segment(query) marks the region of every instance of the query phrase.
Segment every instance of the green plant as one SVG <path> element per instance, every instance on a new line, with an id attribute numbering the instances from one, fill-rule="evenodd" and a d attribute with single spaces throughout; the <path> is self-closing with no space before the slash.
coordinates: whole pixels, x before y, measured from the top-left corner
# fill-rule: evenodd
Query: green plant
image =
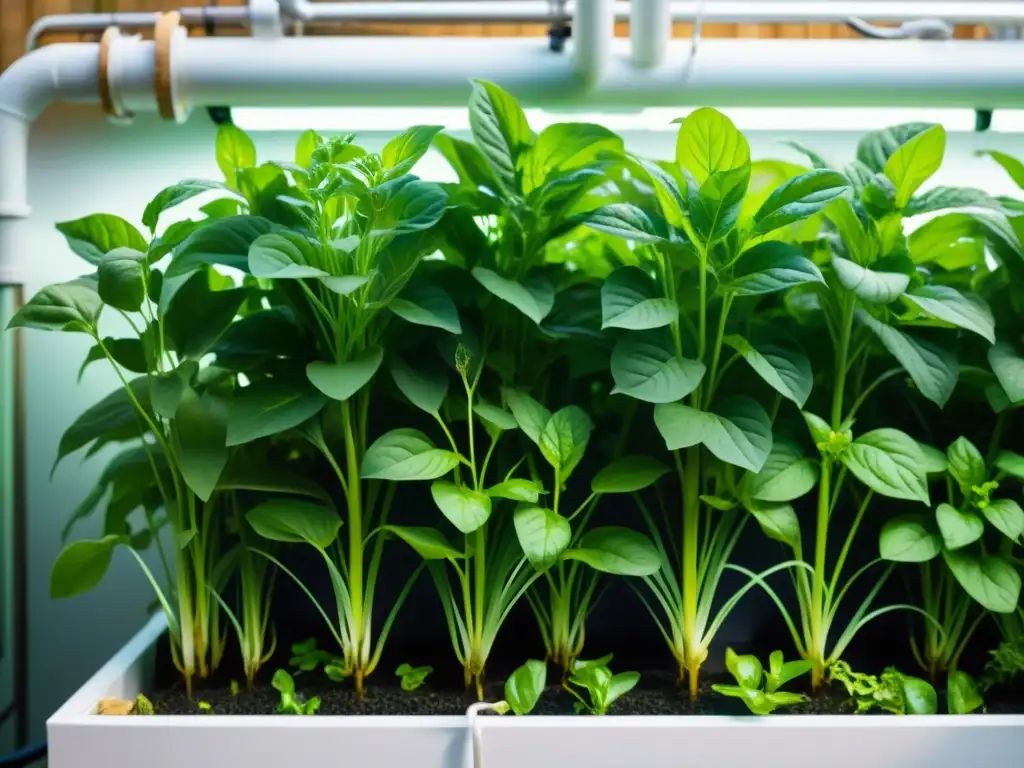
<path id="1" fill-rule="evenodd" d="M 140 693 L 136 695 L 135 705 L 132 713 L 136 715 L 146 716 L 155 714 L 152 702 L 144 695 Z"/>
<path id="2" fill-rule="evenodd" d="M 320 700 L 317 696 L 306 700 L 296 692 L 294 680 L 288 672 L 279 668 L 274 674 L 271 683 L 272 687 L 280 693 L 280 700 L 277 711 L 283 714 L 306 715 L 315 715 L 320 709 Z"/>
<path id="3" fill-rule="evenodd" d="M 576 699 L 575 708 L 577 712 L 587 712 L 593 715 L 605 715 L 616 701 L 634 688 L 639 681 L 640 675 L 636 672 L 625 672 L 613 674 L 608 666 L 612 658 L 612 654 L 590 661 L 575 660 L 572 669 L 563 687 Z M 580 691 L 587 693 L 585 698 Z"/>
<path id="4" fill-rule="evenodd" d="M 990 652 L 991 657 L 984 668 L 983 683 L 986 688 L 996 685 L 1003 685 L 1011 683 L 1024 673 L 1024 642 L 1014 642 L 1004 641 L 995 650 Z"/>
<path id="5" fill-rule="evenodd" d="M 984 701 L 976 681 L 967 673 L 960 671 L 950 671 L 947 682 L 947 701 L 949 714 L 969 714 L 984 707 Z"/>
<path id="6" fill-rule="evenodd" d="M 754 715 L 768 715 L 780 707 L 796 705 L 807 700 L 807 696 L 778 690 L 783 686 L 810 671 L 813 663 L 807 660 L 784 662 L 781 650 L 772 652 L 769 659 L 769 670 L 765 672 L 760 661 L 753 655 L 738 655 L 730 648 L 726 649 L 726 667 L 736 680 L 737 685 L 713 684 L 712 689 L 720 694 L 741 699 Z"/>
<path id="7" fill-rule="evenodd" d="M 841 683 L 856 705 L 858 714 L 877 708 L 896 714 L 934 714 L 937 710 L 937 696 L 934 688 L 926 680 L 902 674 L 893 667 L 889 667 L 879 676 L 854 672 L 846 662 L 841 660 L 832 664 L 828 670 L 829 680 Z"/>
<path id="8" fill-rule="evenodd" d="M 212 705 L 207 701 L 203 700 L 199 700 L 196 704 L 199 714 L 212 714 L 213 710 Z"/>
<path id="9" fill-rule="evenodd" d="M 1001 614 L 1016 614 L 1020 602 L 1021 576 L 1012 558 L 1012 548 L 1024 532 L 1024 510 L 1010 498 L 993 498 L 1003 473 L 990 472 L 979 449 L 962 436 L 951 444 L 944 455 L 929 450 L 929 476 L 945 477 L 946 501 L 937 506 L 933 515 L 905 514 L 887 520 L 880 534 L 880 555 L 888 561 L 920 563 L 921 605 L 927 617 L 922 630 L 922 641 L 915 635 L 910 639 L 917 661 L 934 682 L 940 673 L 955 669 L 961 654 L 988 611 Z"/>
<path id="10" fill-rule="evenodd" d="M 305 672 L 313 671 L 321 667 L 338 663 L 338 659 L 334 654 L 319 648 L 316 638 L 308 638 L 307 640 L 292 644 L 291 649 L 291 655 L 288 663 L 295 671 L 296 676 Z"/>
<path id="11" fill-rule="evenodd" d="M 628 262 L 611 273 L 601 288 L 602 326 L 615 341 L 610 363 L 615 392 L 654 406 L 654 422 L 672 455 L 682 497 L 680 536 L 675 538 L 676 520 L 667 514 L 664 536 L 641 500 L 642 508 L 661 558 L 660 570 L 645 579 L 660 613 L 645 599 L 695 698 L 699 687 L 699 671 L 712 640 L 741 597 L 758 581 L 754 578 L 719 607 L 715 603 L 718 587 L 746 520 L 740 501 L 764 518 L 813 487 L 818 477 L 795 442 L 774 443 L 772 427 L 784 398 L 802 409 L 814 381 L 806 354 L 779 325 L 754 312 L 772 295 L 805 284 L 823 284 L 822 273 L 800 248 L 780 238 L 845 194 L 850 184 L 840 173 L 821 169 L 792 176 L 773 189 L 752 189 L 750 153 L 746 139 L 722 113 L 702 108 L 682 119 L 674 164 L 627 158 L 637 174 L 651 184 L 654 192 L 637 202 L 617 202 L 585 212 L 578 218 L 589 227 L 635 243 Z M 742 360 L 771 388 L 773 404 L 766 410 L 754 385 L 737 386 L 750 377 L 725 375 Z M 770 572 L 800 564 L 787 561 Z"/>
<path id="12" fill-rule="evenodd" d="M 231 696 L 238 696 L 240 693 L 240 686 L 237 680 L 231 680 L 229 686 L 229 691 Z"/>
<path id="13" fill-rule="evenodd" d="M 547 674 L 547 664 L 543 661 L 531 659 L 514 671 L 507 679 L 504 687 L 505 701 L 514 713 L 519 716 L 527 715 L 534 709 L 545 689 Z"/>
<path id="14" fill-rule="evenodd" d="M 423 685 L 427 678 L 433 671 L 433 666 L 427 666 L 413 667 L 407 663 L 403 663 L 395 670 L 395 675 L 400 678 L 400 685 L 403 691 L 411 692 L 417 689 Z"/>

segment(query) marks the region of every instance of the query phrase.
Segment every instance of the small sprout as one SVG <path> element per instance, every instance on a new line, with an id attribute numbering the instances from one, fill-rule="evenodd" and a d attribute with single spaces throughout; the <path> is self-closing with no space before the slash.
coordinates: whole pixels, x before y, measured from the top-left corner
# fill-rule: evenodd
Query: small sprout
<path id="1" fill-rule="evenodd" d="M 471 359 L 471 355 L 470 350 L 461 343 L 457 345 L 455 353 L 455 366 L 460 375 L 464 378 L 468 375 Z"/>
<path id="2" fill-rule="evenodd" d="M 324 671 L 327 677 L 333 682 L 341 682 L 349 676 L 342 665 L 336 663 L 333 663 L 325 665 Z"/>
<path id="3" fill-rule="evenodd" d="M 889 667 L 879 676 L 854 672 L 846 662 L 837 661 L 829 669 L 830 680 L 842 683 L 856 705 L 858 714 L 877 708 L 896 714 L 935 714 L 937 710 L 937 695 L 933 686 L 923 679 L 901 673 L 894 667 Z"/>
<path id="4" fill-rule="evenodd" d="M 575 708 L 577 713 L 586 712 L 595 715 L 605 715 L 613 703 L 634 688 L 640 679 L 639 672 L 625 672 L 613 675 L 607 665 L 614 656 L 609 654 L 599 659 L 591 661 L 574 660 L 568 681 L 562 687 L 576 698 Z M 575 689 L 581 689 L 587 693 L 586 699 Z"/>
<path id="5" fill-rule="evenodd" d="M 507 704 L 516 715 L 527 715 L 533 710 L 545 688 L 547 667 L 543 661 L 533 660 L 528 660 L 525 664 L 515 670 L 506 681 L 504 688 L 505 697 Z"/>
<path id="6" fill-rule="evenodd" d="M 395 670 L 395 675 L 401 678 L 400 685 L 403 691 L 409 692 L 414 691 L 423 685 L 427 677 L 433 670 L 433 666 L 427 666 L 413 667 L 407 663 L 403 663 Z"/>
<path id="7" fill-rule="evenodd" d="M 202 714 L 212 714 L 212 706 L 209 701 L 202 700 L 197 701 L 197 707 L 201 715 Z"/>
<path id="8" fill-rule="evenodd" d="M 240 687 L 238 681 L 231 679 L 229 688 L 231 696 L 235 697 L 239 695 L 240 691 Z"/>
<path id="9" fill-rule="evenodd" d="M 278 669 L 273 676 L 271 684 L 280 694 L 280 700 L 277 711 L 282 714 L 313 715 L 318 712 L 321 700 L 317 697 L 310 698 L 307 702 L 301 695 L 296 694 L 294 680 L 286 670 Z"/>
<path id="10" fill-rule="evenodd" d="M 968 714 L 984 707 L 984 700 L 973 677 L 967 673 L 959 671 L 953 671 L 949 673 L 947 684 L 947 699 L 949 714 L 964 715 Z"/>
<path id="11" fill-rule="evenodd" d="M 505 701 L 501 701 L 494 704 L 491 708 L 495 713 L 499 715 L 503 715 L 507 714 L 510 709 L 509 703 Z"/>
<path id="12" fill-rule="evenodd" d="M 292 655 L 289 660 L 289 665 L 295 669 L 297 674 L 315 670 L 323 665 L 340 663 L 338 658 L 328 652 L 317 648 L 317 642 L 315 638 L 310 638 L 305 641 L 293 644 L 291 648 Z"/>
<path id="13" fill-rule="evenodd" d="M 996 650 L 990 652 L 991 658 L 985 667 L 982 683 L 983 687 L 987 689 L 995 685 L 1003 685 L 1013 683 L 1024 671 L 1024 638 L 1016 642 L 1007 641 L 1000 644 Z"/>
<path id="14" fill-rule="evenodd" d="M 152 702 L 144 695 L 140 693 L 136 697 L 133 714 L 145 716 L 154 715 L 154 708 Z"/>
<path id="15" fill-rule="evenodd" d="M 774 651 L 769 658 L 769 668 L 766 674 L 760 661 L 753 655 L 738 655 L 730 648 L 726 649 L 726 667 L 736 680 L 737 685 L 713 684 L 713 690 L 722 695 L 741 699 L 752 713 L 758 715 L 768 715 L 780 707 L 802 703 L 808 698 L 804 695 L 778 690 L 793 679 L 808 673 L 814 664 L 810 661 L 805 660 L 785 662 L 782 651 Z"/>

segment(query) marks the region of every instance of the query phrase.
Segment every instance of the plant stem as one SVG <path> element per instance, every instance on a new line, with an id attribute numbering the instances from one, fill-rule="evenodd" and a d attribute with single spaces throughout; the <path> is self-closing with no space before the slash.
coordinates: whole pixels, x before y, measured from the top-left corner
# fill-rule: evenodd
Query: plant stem
<path id="1" fill-rule="evenodd" d="M 816 524 L 816 547 L 814 569 L 814 578 L 812 586 L 811 631 L 807 649 L 811 660 L 814 664 L 812 671 L 812 689 L 817 690 L 823 681 L 825 672 L 824 664 L 826 656 L 826 639 L 823 635 L 824 611 L 824 598 L 827 542 L 831 472 L 831 460 L 826 457 L 822 462 Z"/>
<path id="2" fill-rule="evenodd" d="M 831 418 L 831 427 L 837 431 L 843 419 L 844 392 L 847 374 L 849 348 L 852 331 L 854 302 L 844 297 L 842 308 L 842 326 L 840 330 L 840 337 L 836 352 L 836 364 L 835 368 L 836 380 L 833 395 Z"/>
<path id="3" fill-rule="evenodd" d="M 348 565 L 349 588 L 352 620 L 352 639 L 354 643 L 353 655 L 356 660 L 354 671 L 354 682 L 357 694 L 362 696 L 364 692 L 363 680 L 365 672 L 362 662 L 363 657 L 359 650 L 364 641 L 363 622 L 363 548 L 361 490 L 361 484 L 354 428 L 350 403 L 346 401 L 341 404 L 346 453 L 346 462 L 348 478 L 347 493 L 349 548 Z"/>

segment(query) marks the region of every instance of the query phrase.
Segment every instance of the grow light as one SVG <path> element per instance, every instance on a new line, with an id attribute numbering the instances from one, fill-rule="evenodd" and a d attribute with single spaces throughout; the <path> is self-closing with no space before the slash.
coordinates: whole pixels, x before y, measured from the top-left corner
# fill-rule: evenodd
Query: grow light
<path id="1" fill-rule="evenodd" d="M 468 110 L 464 108 L 401 108 L 239 108 L 232 110 L 234 123 L 247 131 L 299 131 L 311 128 L 320 131 L 342 130 L 360 132 L 390 131 L 409 124 L 437 124 L 456 132 L 469 130 Z M 975 112 L 967 109 L 832 108 L 725 108 L 724 112 L 731 117 L 740 130 L 763 131 L 799 130 L 804 131 L 841 131 L 862 132 L 901 123 L 919 121 L 941 123 L 951 132 L 969 132 L 975 130 Z M 651 108 L 632 112 L 555 112 L 548 110 L 525 110 L 530 126 L 539 130 L 553 123 L 567 121 L 597 122 L 615 131 L 676 131 L 671 121 L 692 111 L 685 108 Z M 1024 110 L 998 110 L 993 115 L 991 130 L 1005 132 L 1024 131 Z"/>

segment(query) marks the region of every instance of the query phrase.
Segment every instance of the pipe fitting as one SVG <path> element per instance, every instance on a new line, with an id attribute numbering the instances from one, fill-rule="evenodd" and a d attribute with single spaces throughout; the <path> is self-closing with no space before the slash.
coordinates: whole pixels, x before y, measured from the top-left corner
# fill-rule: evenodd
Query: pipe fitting
<path id="1" fill-rule="evenodd" d="M 586 88 L 593 88 L 602 80 L 610 62 L 615 20 L 613 0 L 589 0 L 589 2 L 579 3 L 573 21 L 572 31 L 573 51 L 573 66 L 577 77 Z"/>
<path id="2" fill-rule="evenodd" d="M 632 60 L 635 66 L 642 68 L 659 67 L 665 60 L 672 31 L 672 12 L 669 0 L 632 0 L 630 11 L 630 35 Z"/>

